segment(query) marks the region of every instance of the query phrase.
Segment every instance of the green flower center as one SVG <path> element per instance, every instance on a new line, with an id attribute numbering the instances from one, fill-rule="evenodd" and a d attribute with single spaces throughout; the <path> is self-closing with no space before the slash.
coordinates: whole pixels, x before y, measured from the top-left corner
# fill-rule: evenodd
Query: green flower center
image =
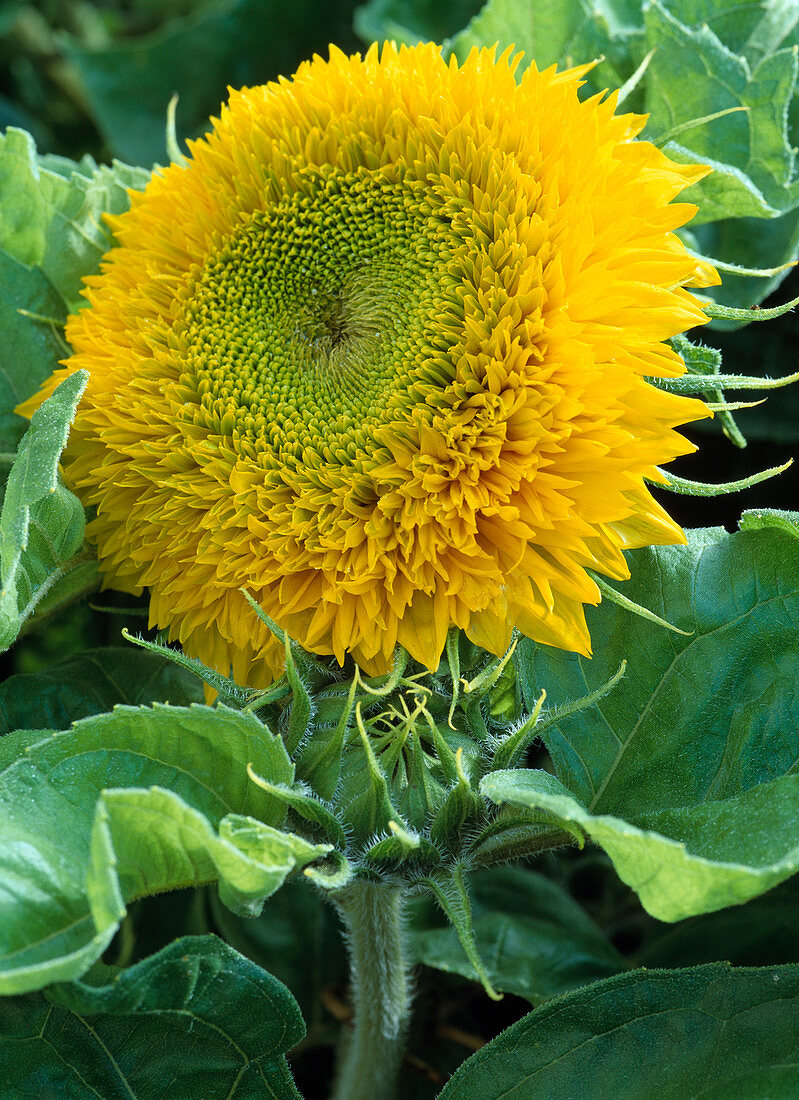
<path id="1" fill-rule="evenodd" d="M 443 307 L 442 291 L 453 242 L 448 219 L 434 213 L 424 187 L 361 169 L 352 173 L 305 171 L 299 174 L 299 188 L 278 202 L 249 216 L 208 258 L 188 288 L 178 329 L 188 349 L 184 362 L 200 406 L 196 420 L 212 432 L 247 438 L 254 449 L 284 453 L 345 440 L 388 415 L 393 405 L 408 402 L 408 389 L 433 357 Z"/>

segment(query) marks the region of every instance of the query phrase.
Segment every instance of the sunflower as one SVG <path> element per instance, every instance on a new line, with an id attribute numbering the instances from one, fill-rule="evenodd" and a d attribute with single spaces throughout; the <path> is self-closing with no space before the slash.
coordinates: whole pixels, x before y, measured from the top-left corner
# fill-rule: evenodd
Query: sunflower
<path id="1" fill-rule="evenodd" d="M 719 282 L 714 269 L 689 255 L 674 233 L 696 210 L 670 200 L 708 169 L 675 164 L 650 143 L 635 140 L 646 119 L 615 113 L 616 95 L 577 98 L 586 67 L 563 72 L 530 66 L 516 82 L 517 57 L 476 49 L 460 67 L 432 44 L 399 49 L 389 44 L 361 55 L 316 57 L 290 79 L 233 93 L 208 135 L 190 144 L 190 159 L 157 172 L 126 214 L 110 220 L 116 243 L 85 290 L 89 305 L 70 318 L 66 332 L 75 354 L 25 410 L 29 413 L 68 372 L 87 367 L 91 379 L 63 457 L 66 482 L 96 514 L 90 525 L 107 586 L 150 595 L 151 625 L 167 628 L 189 653 L 244 683 L 263 684 L 280 668 L 282 653 L 240 592 L 245 588 L 277 623 L 309 650 L 343 660 L 348 651 L 368 673 L 385 671 L 397 642 L 428 669 L 436 667 L 451 625 L 494 654 L 504 652 L 514 628 L 540 642 L 588 654 L 584 606 L 601 598 L 588 570 L 626 579 L 624 549 L 685 541 L 681 530 L 652 498 L 644 482 L 662 480 L 655 467 L 694 448 L 673 428 L 710 414 L 704 403 L 659 390 L 646 379 L 675 377 L 685 366 L 665 340 L 707 319 L 686 288 Z"/>

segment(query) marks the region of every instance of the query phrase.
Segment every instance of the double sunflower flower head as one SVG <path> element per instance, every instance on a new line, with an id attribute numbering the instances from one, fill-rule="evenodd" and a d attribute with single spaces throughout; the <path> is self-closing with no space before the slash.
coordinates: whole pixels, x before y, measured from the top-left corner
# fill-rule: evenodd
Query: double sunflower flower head
<path id="1" fill-rule="evenodd" d="M 646 482 L 663 481 L 655 467 L 693 449 L 674 428 L 709 414 L 705 404 L 653 386 L 685 370 L 667 339 L 707 320 L 688 288 L 718 283 L 714 269 L 687 253 L 675 232 L 696 209 L 672 200 L 707 169 L 676 164 L 638 135 L 646 119 L 615 112 L 615 95 L 579 100 L 582 69 L 540 72 L 532 64 L 517 81 L 511 52 L 474 51 L 461 66 L 430 45 L 312 59 L 290 79 L 233 93 L 207 136 L 190 144 L 190 158 L 155 172 L 149 185 L 112 224 L 116 242 L 66 330 L 74 354 L 26 409 L 29 413 L 66 374 L 86 367 L 91 377 L 63 458 L 66 481 L 95 515 L 89 527 L 107 586 L 150 595 L 150 624 L 166 630 L 187 652 L 245 685 L 264 686 L 283 668 L 284 650 L 242 592 L 307 651 L 353 659 L 367 676 L 386 672 L 398 644 L 429 670 L 437 667 L 451 626 L 494 655 L 505 652 L 513 631 L 570 651 L 591 652 L 583 608 L 600 600 L 591 570 L 619 580 L 628 576 L 625 549 L 685 541 L 682 532 L 650 495 Z"/>

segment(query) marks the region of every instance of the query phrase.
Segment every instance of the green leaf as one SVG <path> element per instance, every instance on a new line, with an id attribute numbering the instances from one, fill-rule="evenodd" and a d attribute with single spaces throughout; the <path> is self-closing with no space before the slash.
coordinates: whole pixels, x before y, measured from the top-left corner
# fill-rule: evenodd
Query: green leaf
<path id="1" fill-rule="evenodd" d="M 44 275 L 37 269 L 29 268 L 0 248 L 0 326 L 3 336 L 0 348 L 0 475 L 4 481 L 28 422 L 14 412 L 15 408 L 35 391 L 55 370 L 66 349 L 59 328 L 67 314 L 62 301 Z M 35 317 L 53 317 L 54 323 L 38 321 L 22 313 L 23 309 Z M 0 205 L 4 199 L 4 192 L 0 187 Z"/>
<path id="2" fill-rule="evenodd" d="M 599 929 L 559 886 L 541 875 L 520 868 L 500 867 L 473 874 L 470 884 L 474 933 L 478 951 L 493 986 L 503 992 L 516 994 L 536 1004 L 548 998 L 608 976 L 624 968 L 622 957 L 612 948 Z M 429 898 L 420 898 L 412 903 L 410 917 L 413 956 L 424 965 L 479 981 L 479 976 L 465 955 L 453 927 L 442 925 Z"/>
<path id="3" fill-rule="evenodd" d="M 51 987 L 46 992 L 0 999 L 0 1077 L 9 1096 L 55 1095 L 42 1089 L 55 1089 L 64 1100 L 123 1095 L 141 1100 L 163 1098 L 166 1081 L 172 1096 L 224 1096 L 232 1100 L 271 1096 L 275 1100 L 298 1100 L 284 1054 L 303 1037 L 304 1025 L 297 1005 L 286 986 L 213 936 L 180 938 L 150 958 L 122 972 L 98 964 L 85 980 Z"/>
<path id="4" fill-rule="evenodd" d="M 762 217 L 787 210 L 799 202 L 799 184 L 794 178 L 794 153 L 787 134 L 787 118 L 797 79 L 797 54 L 790 48 L 763 57 L 752 69 L 745 59 L 733 53 L 707 24 L 687 27 L 658 0 L 650 0 L 643 12 L 649 48 L 656 48 L 646 78 L 646 109 L 650 116 L 646 135 L 656 137 L 674 127 L 728 108 L 745 108 L 744 112 L 731 114 L 691 129 L 679 137 L 688 159 L 696 161 L 708 158 L 717 164 L 731 165 L 751 184 L 750 201 L 756 192 L 763 196 Z M 753 205 L 747 206 L 744 187 L 733 195 L 727 179 L 717 176 L 725 189 L 724 202 L 719 201 L 712 175 L 708 183 L 701 183 L 684 193 L 685 200 L 700 203 L 697 222 L 759 213 Z"/>
<path id="5" fill-rule="evenodd" d="M 743 512 L 740 521 L 740 530 L 745 531 L 756 531 L 764 529 L 774 529 L 782 531 L 794 537 L 799 537 L 799 512 L 784 511 L 773 509 L 758 509 Z"/>
<path id="6" fill-rule="evenodd" d="M 25 429 L 25 422 L 13 409 L 37 390 L 69 351 L 60 331 L 68 313 L 86 303 L 80 293 L 83 279 L 97 270 L 102 256 L 111 247 L 111 234 L 102 217 L 106 213 L 118 214 L 129 207 L 129 188 L 143 188 L 150 173 L 115 162 L 112 167 L 96 165 L 89 157 L 78 163 L 62 158 L 38 156 L 31 136 L 13 127 L 0 137 L 0 325 L 5 336 L 0 347 L 0 457 L 12 455 Z"/>
<path id="7" fill-rule="evenodd" d="M 781 882 L 799 870 L 799 776 L 789 776 L 763 784 L 731 799 L 639 816 L 639 824 L 610 815 L 591 815 L 549 772 L 516 770 L 491 773 L 481 784 L 481 793 L 499 805 L 507 803 L 546 811 L 565 826 L 577 825 L 609 854 L 621 879 L 637 892 L 646 910 L 663 921 L 672 921 L 744 902 Z"/>
<path id="8" fill-rule="evenodd" d="M 312 845 L 301 838 L 241 814 L 228 814 L 220 820 L 216 832 L 207 817 L 167 789 L 152 787 L 147 790 L 134 788 L 105 790 L 98 798 L 92 832 L 87 892 L 92 914 L 100 931 L 105 921 L 119 920 L 126 914 L 125 899 L 159 893 L 176 888 L 218 881 L 220 897 L 226 905 L 239 914 L 258 916 L 265 900 L 278 889 L 290 872 L 327 854 L 331 845 Z M 158 854 L 154 859 L 152 838 L 157 837 Z"/>
<path id="9" fill-rule="evenodd" d="M 85 559 L 76 557 L 82 546 L 85 521 L 82 505 L 60 482 L 58 465 L 76 409 L 88 378 L 86 371 L 80 371 L 67 378 L 36 412 L 22 441 L 8 480 L 0 518 L 0 574 L 3 578 L 0 593 L 0 651 L 7 649 L 18 635 L 22 625 L 42 598 L 75 566 L 84 564 Z"/>
<path id="10" fill-rule="evenodd" d="M 164 701 L 180 707 L 203 701 L 202 687 L 193 676 L 151 654 L 130 648 L 109 646 L 101 649 L 90 650 L 56 663 L 43 672 L 13 675 L 0 684 L 0 736 L 15 729 L 67 729 L 72 722 L 108 711 L 118 704 L 135 706 Z"/>
<path id="11" fill-rule="evenodd" d="M 535 1100 L 558 1096 L 602 1100 L 618 1100 L 622 1088 L 625 1100 L 671 1100 L 788 1097 L 796 1094 L 796 1031 L 799 1014 L 799 966 L 747 970 L 716 964 L 690 970 L 636 972 L 606 979 L 536 1009 L 467 1060 L 440 1093 L 440 1100 L 501 1100 Z"/>
<path id="12" fill-rule="evenodd" d="M 620 586 L 627 596 L 693 633 L 688 637 L 676 635 L 638 618 L 609 602 L 586 611 L 595 655 L 589 660 L 521 640 L 515 657 L 526 706 L 532 709 L 542 687 L 547 687 L 547 706 L 558 707 L 600 686 L 627 658 L 627 675 L 599 706 L 548 726 L 544 737 L 559 779 L 591 812 L 637 814 L 725 799 L 794 770 L 799 762 L 799 703 L 795 691 L 795 664 L 799 650 L 796 621 L 799 610 L 799 530 L 772 526 L 730 534 L 720 528 L 688 531 L 688 546 L 645 549 L 628 555 L 632 578 Z"/>
<path id="13" fill-rule="evenodd" d="M 121 213 L 129 207 L 129 188 L 142 189 L 149 178 L 149 172 L 116 162 L 111 167 L 97 165 L 89 157 L 78 163 L 38 156 L 32 138 L 23 131 L 11 128 L 0 139 L 0 247 L 16 260 L 41 271 L 70 313 L 86 303 L 80 294 L 84 277 L 98 269 L 101 258 L 111 246 L 112 237 L 102 215 Z"/>
<path id="14" fill-rule="evenodd" d="M 786 521 L 729 535 L 719 528 L 690 532 L 688 547 L 647 549 L 630 555 L 633 578 L 622 587 L 626 595 L 693 633 L 688 637 L 672 634 L 605 602 L 587 615 L 596 656 L 591 661 L 521 641 L 515 658 L 526 706 L 531 709 L 542 687 L 547 687 L 547 703 L 557 708 L 601 685 L 626 657 L 628 674 L 600 704 L 577 715 L 548 723 L 542 714 L 543 737 L 566 796 L 575 802 L 561 811 L 607 848 L 629 881 L 645 875 L 642 860 L 651 860 L 644 904 L 653 914 L 667 920 L 748 899 L 791 874 L 799 839 L 794 770 L 799 762 L 799 712 L 795 686 L 799 609 L 799 530 Z M 734 831 L 729 835 L 712 825 L 715 819 Z"/>
<path id="15" fill-rule="evenodd" d="M 634 60 L 630 50 L 629 37 L 632 30 L 624 3 L 617 0 L 561 0 L 557 5 L 541 0 L 488 0 L 484 7 L 461 32 L 454 36 L 448 46 L 461 62 L 473 48 L 492 47 L 496 42 L 500 51 L 510 45 L 525 53 L 523 69 L 534 61 L 540 70 L 554 63 L 564 67 L 604 58 L 601 73 L 587 77 L 591 90 L 621 86 L 632 74 L 640 57 Z"/>
<path id="16" fill-rule="evenodd" d="M 291 869 L 327 852 L 279 830 L 285 816 L 284 806 L 249 780 L 247 764 L 279 783 L 291 782 L 292 768 L 282 744 L 252 715 L 223 708 L 157 706 L 150 708 L 118 707 L 113 713 L 85 719 L 63 733 L 17 735 L 17 758 L 0 775 L 0 832 L 5 840 L 0 855 L 0 988 L 5 992 L 21 992 L 80 976 L 107 946 L 132 896 L 222 879 L 229 901 L 252 912 Z"/>

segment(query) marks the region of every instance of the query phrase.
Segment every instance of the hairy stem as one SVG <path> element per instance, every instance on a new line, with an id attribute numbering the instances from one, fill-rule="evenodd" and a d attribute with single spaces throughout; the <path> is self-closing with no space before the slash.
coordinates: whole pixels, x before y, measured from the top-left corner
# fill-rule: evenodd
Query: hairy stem
<path id="1" fill-rule="evenodd" d="M 404 891 L 391 884 L 359 880 L 335 894 L 335 901 L 346 925 L 350 959 L 351 985 L 354 1013 L 354 1032 L 346 1037 L 340 1055 L 333 1100 L 390 1100 L 395 1094 L 396 1079 L 401 1060 L 411 1001 L 409 971 L 404 945 L 403 924 Z"/>

